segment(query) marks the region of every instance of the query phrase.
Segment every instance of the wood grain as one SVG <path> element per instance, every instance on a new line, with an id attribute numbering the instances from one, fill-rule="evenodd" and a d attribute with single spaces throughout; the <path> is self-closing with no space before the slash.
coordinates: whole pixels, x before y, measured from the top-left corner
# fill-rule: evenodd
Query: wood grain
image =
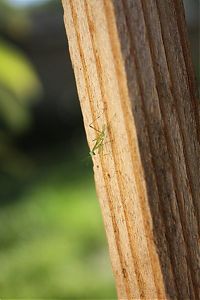
<path id="1" fill-rule="evenodd" d="M 181 0 L 170 0 L 164 1 L 152 0 L 63 0 L 64 16 L 71 58 L 74 70 L 89 147 L 92 149 L 97 133 L 88 126 L 92 122 L 99 131 L 106 125 L 106 137 L 102 152 L 93 155 L 95 181 L 107 235 L 112 265 L 119 299 L 199 299 L 199 252 L 200 188 L 200 152 L 199 103 L 196 98 L 193 72 L 187 37 L 183 8 Z"/>

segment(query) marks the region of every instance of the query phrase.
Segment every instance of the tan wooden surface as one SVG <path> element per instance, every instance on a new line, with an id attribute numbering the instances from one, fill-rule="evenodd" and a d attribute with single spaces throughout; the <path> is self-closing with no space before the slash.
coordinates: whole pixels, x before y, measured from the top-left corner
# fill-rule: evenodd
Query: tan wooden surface
<path id="1" fill-rule="evenodd" d="M 95 181 L 107 235 L 111 260 L 119 299 L 199 299 L 199 244 L 198 227 L 200 219 L 200 152 L 199 103 L 195 97 L 195 88 L 193 71 L 188 44 L 182 0 L 62 0 L 64 9 L 64 17 L 72 63 L 74 70 L 87 137 L 90 149 L 94 146 L 94 140 L 99 134 L 88 125 L 93 122 L 93 126 L 101 131 L 105 124 L 106 134 L 102 151 L 93 156 Z"/>

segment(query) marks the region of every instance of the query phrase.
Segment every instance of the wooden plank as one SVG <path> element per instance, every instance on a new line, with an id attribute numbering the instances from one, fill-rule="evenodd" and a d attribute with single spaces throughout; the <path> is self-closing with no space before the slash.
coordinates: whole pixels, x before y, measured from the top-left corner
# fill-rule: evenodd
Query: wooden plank
<path id="1" fill-rule="evenodd" d="M 88 143 L 91 150 L 94 146 L 94 140 L 100 134 L 89 126 L 92 121 L 93 126 L 101 132 L 105 126 L 106 137 L 103 141 L 103 150 L 93 155 L 95 181 L 107 235 L 112 265 L 119 299 L 199 299 L 199 263 L 198 228 L 200 216 L 200 180 L 199 105 L 195 97 L 195 88 L 186 32 L 183 7 L 181 0 L 160 1 L 156 0 L 63 0 L 64 16 L 71 58 L 74 70 Z"/>

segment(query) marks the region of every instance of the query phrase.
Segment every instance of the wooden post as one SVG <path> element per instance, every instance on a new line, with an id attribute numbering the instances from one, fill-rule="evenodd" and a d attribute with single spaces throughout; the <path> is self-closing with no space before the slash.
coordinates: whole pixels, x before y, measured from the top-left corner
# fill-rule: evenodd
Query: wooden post
<path id="1" fill-rule="evenodd" d="M 188 48 L 186 29 L 182 0 L 63 0 L 64 16 L 70 51 L 84 120 L 85 128 L 90 149 L 94 146 L 95 140 L 100 134 L 88 125 L 93 121 L 93 126 L 101 132 L 105 126 L 106 137 L 101 139 L 103 142 L 102 151 L 96 150 L 93 159 L 95 180 L 108 240 L 110 253 L 119 299 L 200 299 L 199 257 L 198 236 L 200 197 L 200 149 L 199 104 L 196 100 L 190 54 Z"/>

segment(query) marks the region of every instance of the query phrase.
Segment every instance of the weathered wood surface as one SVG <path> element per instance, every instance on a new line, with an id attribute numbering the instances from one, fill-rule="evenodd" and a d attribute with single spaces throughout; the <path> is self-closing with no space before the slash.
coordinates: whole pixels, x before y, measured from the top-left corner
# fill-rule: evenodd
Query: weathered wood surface
<path id="1" fill-rule="evenodd" d="M 200 152 L 199 103 L 195 97 L 195 88 L 193 72 L 187 38 L 182 0 L 63 0 L 64 16 L 69 45 L 84 121 L 88 142 L 91 150 L 98 134 L 88 126 L 91 122 L 100 131 L 105 123 L 107 136 L 103 148 L 103 153 L 97 153 L 93 157 L 95 180 L 102 211 L 119 299 L 199 299 L 199 248 L 198 227 L 200 219 Z"/>

